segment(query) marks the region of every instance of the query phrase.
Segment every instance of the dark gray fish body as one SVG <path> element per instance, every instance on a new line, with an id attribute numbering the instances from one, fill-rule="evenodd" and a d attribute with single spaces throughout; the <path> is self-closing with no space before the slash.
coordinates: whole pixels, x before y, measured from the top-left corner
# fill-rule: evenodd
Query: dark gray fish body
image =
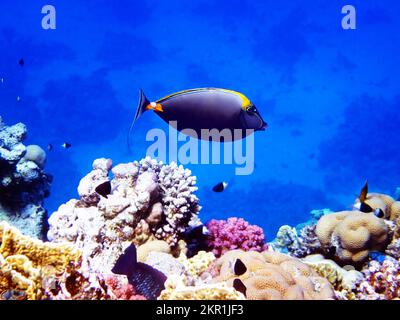
<path id="1" fill-rule="evenodd" d="M 166 122 L 185 134 L 200 139 L 226 142 L 243 138 L 254 131 L 265 130 L 267 125 L 263 120 L 253 104 L 243 94 L 231 90 L 215 88 L 200 88 L 182 91 L 165 97 L 154 102 L 150 102 L 141 91 L 141 97 L 136 115 L 135 120 L 146 110 L 153 110 Z M 202 129 L 209 130 L 216 129 L 219 133 L 210 136 L 202 136 Z M 224 128 L 227 134 L 224 140 L 220 138 Z M 241 134 L 234 137 L 234 129 Z M 185 129 L 192 129 L 187 131 L 182 131 Z"/>
<path id="2" fill-rule="evenodd" d="M 177 121 L 177 130 L 181 131 L 186 128 L 194 129 L 199 137 L 202 129 L 211 129 L 215 128 L 221 131 L 226 128 L 231 129 L 242 129 L 242 125 L 240 119 L 242 100 L 240 97 L 229 92 L 214 90 L 207 90 L 190 93 L 185 93 L 174 96 L 165 100 L 157 101 L 161 104 L 164 111 L 158 114 L 165 121 Z"/>
<path id="3" fill-rule="evenodd" d="M 112 270 L 113 273 L 126 275 L 129 283 L 133 286 L 136 292 L 151 300 L 156 300 L 161 292 L 165 288 L 164 284 L 167 278 L 163 273 L 144 263 L 137 262 L 136 246 L 132 243 L 118 259 Z"/>

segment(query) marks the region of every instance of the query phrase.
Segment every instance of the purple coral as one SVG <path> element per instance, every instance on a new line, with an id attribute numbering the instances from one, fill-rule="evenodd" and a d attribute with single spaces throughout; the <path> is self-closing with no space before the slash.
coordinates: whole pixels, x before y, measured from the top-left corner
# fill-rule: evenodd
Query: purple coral
<path id="1" fill-rule="evenodd" d="M 206 225 L 209 231 L 208 246 L 211 248 L 213 253 L 218 257 L 225 253 L 227 251 L 237 249 L 241 249 L 247 251 L 258 251 L 260 252 L 266 249 L 266 244 L 264 243 L 265 237 L 262 229 L 258 226 L 249 224 L 248 222 L 241 218 L 232 217 L 225 220 L 210 220 Z"/>

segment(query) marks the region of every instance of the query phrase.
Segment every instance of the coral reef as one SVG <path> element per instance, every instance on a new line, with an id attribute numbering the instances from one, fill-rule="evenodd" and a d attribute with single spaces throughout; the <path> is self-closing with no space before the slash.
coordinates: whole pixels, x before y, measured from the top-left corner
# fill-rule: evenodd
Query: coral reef
<path id="1" fill-rule="evenodd" d="M 81 253 L 70 244 L 60 243 L 61 244 L 48 243 L 22 235 L 20 231 L 4 222 L 0 224 L 0 292 L 11 289 L 25 292 L 28 299 L 38 299 L 43 296 L 45 288 L 44 283 L 48 278 L 63 272 L 71 262 L 79 262 Z"/>
<path id="2" fill-rule="evenodd" d="M 107 300 L 112 298 L 117 299 L 110 291 L 106 284 L 106 278 L 100 274 L 90 272 L 86 262 L 82 260 L 82 263 L 69 263 L 61 275 L 54 275 L 46 277 L 45 286 L 44 299 L 57 300 Z"/>
<path id="3" fill-rule="evenodd" d="M 400 238 L 394 238 L 390 244 L 388 246 L 385 251 L 385 253 L 394 258 L 400 260 Z"/>
<path id="4" fill-rule="evenodd" d="M 233 250 L 226 253 L 214 263 L 219 270 L 219 276 L 213 279 L 214 282 L 225 282 L 232 287 L 235 279 L 240 279 L 246 288 L 246 298 L 252 300 L 313 300 L 332 299 L 335 297 L 333 288 L 327 279 L 321 277 L 311 268 L 297 259 L 281 253 L 265 251 L 262 253 L 252 251 L 246 252 L 239 250 Z M 238 259 L 243 262 L 246 267 L 245 272 L 241 275 L 235 274 L 232 270 L 232 263 Z"/>
<path id="5" fill-rule="evenodd" d="M 336 297 L 342 299 L 354 299 L 355 295 L 353 291 L 356 287 L 357 283 L 363 279 L 363 274 L 360 272 L 353 269 L 347 270 L 341 267 L 333 261 L 325 258 L 321 254 L 310 255 L 301 260 L 308 265 L 313 269 L 322 277 L 328 280 L 332 285 L 335 290 Z"/>
<path id="6" fill-rule="evenodd" d="M 265 242 L 264 244 L 265 237 L 262 229 L 255 225 L 250 225 L 248 222 L 241 218 L 232 217 L 225 220 L 211 220 L 206 225 L 209 232 L 208 238 L 207 240 L 208 244 L 215 256 L 219 257 L 229 250 L 240 249 L 247 251 L 263 251 L 266 247 Z"/>
<path id="7" fill-rule="evenodd" d="M 35 237 L 43 239 L 45 235 L 47 223 L 47 215 L 43 205 L 43 199 L 49 195 L 50 184 L 52 178 L 43 171 L 46 159 L 46 153 L 38 146 L 34 145 L 26 146 L 22 143 L 27 134 L 27 130 L 24 124 L 20 123 L 7 127 L 0 116 L 0 221 L 4 220 L 17 227 L 26 234 Z"/>
<path id="8" fill-rule="evenodd" d="M 137 294 L 134 288 L 131 284 L 129 284 L 127 279 L 125 276 L 117 275 L 109 275 L 106 279 L 106 284 L 111 292 L 113 296 L 112 298 L 116 300 L 147 300 L 144 296 Z"/>
<path id="9" fill-rule="evenodd" d="M 136 162 L 122 164 L 112 167 L 112 160 L 103 158 L 93 161 L 93 170 L 82 179 L 78 187 L 80 200 L 72 200 L 60 206 L 57 212 L 53 213 L 49 220 L 49 228 L 48 237 L 51 241 L 58 242 L 67 241 L 72 242 L 82 250 L 84 258 L 88 260 L 92 271 L 103 273 L 109 272 L 117 259 L 132 242 L 138 245 L 157 239 L 165 241 L 172 248 L 177 246 L 182 234 L 187 230 L 190 221 L 198 214 L 199 209 L 198 200 L 194 193 L 197 189 L 195 177 L 191 176 L 191 172 L 175 164 L 165 165 L 149 158 Z M 96 188 L 100 185 L 108 182 L 112 185 L 110 193 L 104 196 L 97 192 Z M 112 179 L 108 178 L 112 172 Z"/>
<path id="10" fill-rule="evenodd" d="M 372 213 L 366 213 L 358 211 L 343 211 L 323 216 L 318 222 L 316 229 L 316 233 L 324 249 L 327 256 L 333 256 L 338 263 L 343 265 L 348 264 L 358 266 L 367 260 L 370 251 L 377 250 L 384 250 L 389 238 L 389 229 L 383 219 L 378 218 Z"/>
<path id="11" fill-rule="evenodd" d="M 209 252 L 201 251 L 198 254 L 188 259 L 183 255 L 178 258 L 184 267 L 186 276 L 186 282 L 194 285 L 197 283 L 204 282 L 209 280 L 213 277 L 211 275 L 206 273 L 211 264 L 215 261 L 216 258 L 213 253 Z"/>
<path id="12" fill-rule="evenodd" d="M 357 285 L 355 291 L 357 299 L 364 300 L 385 300 L 400 299 L 400 262 L 391 258 L 386 258 L 382 262 L 371 260 L 362 270 L 364 277 Z"/>
<path id="13" fill-rule="evenodd" d="M 166 287 L 161 293 L 158 300 L 245 300 L 245 296 L 231 287 L 229 287 L 224 283 L 206 284 L 202 284 L 195 286 L 187 286 L 183 280 L 181 276 L 172 276 L 167 279 L 166 283 Z"/>
<path id="14" fill-rule="evenodd" d="M 297 229 L 287 225 L 285 225 L 279 228 L 276 238 L 272 243 L 268 244 L 279 251 L 284 252 L 296 257 L 301 258 L 321 251 L 321 245 L 315 232 L 316 224 L 312 224 L 310 225 L 306 225 L 299 230 L 301 231 L 297 231 Z"/>

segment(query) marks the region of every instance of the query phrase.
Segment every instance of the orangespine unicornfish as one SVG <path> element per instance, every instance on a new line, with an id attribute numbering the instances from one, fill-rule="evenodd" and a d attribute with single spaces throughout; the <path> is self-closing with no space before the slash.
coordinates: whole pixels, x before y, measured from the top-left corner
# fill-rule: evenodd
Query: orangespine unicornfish
<path id="1" fill-rule="evenodd" d="M 152 102 L 148 100 L 143 91 L 144 90 L 140 90 L 140 98 L 135 117 L 130 130 L 131 131 L 134 123 L 145 111 L 152 110 L 166 122 L 179 131 L 186 129 L 183 133 L 195 138 L 221 142 L 221 135 L 212 129 L 216 129 L 220 132 L 226 132 L 226 129 L 230 130 L 231 134 L 223 135 L 223 142 L 241 139 L 255 131 L 264 130 L 267 128 L 267 124 L 262 118 L 254 104 L 243 94 L 232 90 L 217 88 L 198 88 L 181 91 Z M 240 134 L 234 135 L 235 132 L 240 132 Z M 209 133 L 205 135 L 204 129 Z"/>

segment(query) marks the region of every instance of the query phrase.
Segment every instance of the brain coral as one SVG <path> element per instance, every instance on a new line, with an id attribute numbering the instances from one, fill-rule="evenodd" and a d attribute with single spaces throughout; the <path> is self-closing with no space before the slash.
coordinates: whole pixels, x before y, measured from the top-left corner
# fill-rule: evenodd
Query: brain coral
<path id="1" fill-rule="evenodd" d="M 214 263 L 219 270 L 219 275 L 212 281 L 217 282 L 225 281 L 229 286 L 233 286 L 234 279 L 240 279 L 246 287 L 246 298 L 252 300 L 311 300 L 334 299 L 334 291 L 328 280 L 321 277 L 311 268 L 297 259 L 281 253 L 264 251 L 263 253 L 255 252 L 247 252 L 240 250 L 233 250 L 227 252 Z M 243 262 L 247 269 L 244 274 L 238 276 L 233 273 L 231 265 L 238 259 Z"/>
<path id="2" fill-rule="evenodd" d="M 327 254 L 332 255 L 338 263 L 342 264 L 360 265 L 367 259 L 368 255 L 371 250 L 383 250 L 387 244 L 389 230 L 383 219 L 379 219 L 373 213 L 365 213 L 358 211 L 342 211 L 336 213 L 325 215 L 317 222 L 316 232 L 319 239 Z"/>
<path id="3" fill-rule="evenodd" d="M 187 229 L 190 221 L 197 215 L 199 210 L 198 199 L 194 193 L 197 189 L 195 176 L 191 176 L 191 172 L 175 164 L 165 165 L 149 158 L 145 158 L 139 162 L 120 164 L 112 168 L 112 161 L 108 159 L 98 159 L 93 162 L 93 170 L 81 180 L 78 189 L 80 200 L 71 200 L 65 204 L 61 205 L 57 212 L 53 213 L 49 219 L 49 226 L 48 239 L 56 242 L 67 241 L 74 242 L 82 251 L 84 257 L 88 259 L 93 270 L 107 272 L 111 270 L 116 260 L 132 242 L 139 246 L 147 241 L 157 239 L 165 241 L 171 248 L 177 246 L 182 233 Z M 111 192 L 107 195 L 101 195 L 96 192 L 96 187 L 108 181 L 111 185 Z M 109 179 L 110 170 L 113 175 Z"/>
<path id="4" fill-rule="evenodd" d="M 211 220 L 206 224 L 209 234 L 207 242 L 209 247 L 211 248 L 214 255 L 218 257 L 230 250 L 238 249 L 242 249 L 246 251 L 260 251 L 264 250 L 266 246 L 264 242 L 265 238 L 262 228 L 255 225 L 250 225 L 248 222 L 241 218 L 232 217 L 225 220 Z"/>
<path id="5" fill-rule="evenodd" d="M 44 293 L 45 288 L 43 284 L 46 278 L 62 272 L 69 263 L 80 261 L 80 252 L 71 246 L 71 244 L 62 244 L 46 243 L 39 240 L 30 238 L 21 234 L 16 228 L 12 227 L 3 221 L 0 225 L 0 292 L 6 290 L 15 289 L 25 291 L 28 299 L 39 299 Z"/>

